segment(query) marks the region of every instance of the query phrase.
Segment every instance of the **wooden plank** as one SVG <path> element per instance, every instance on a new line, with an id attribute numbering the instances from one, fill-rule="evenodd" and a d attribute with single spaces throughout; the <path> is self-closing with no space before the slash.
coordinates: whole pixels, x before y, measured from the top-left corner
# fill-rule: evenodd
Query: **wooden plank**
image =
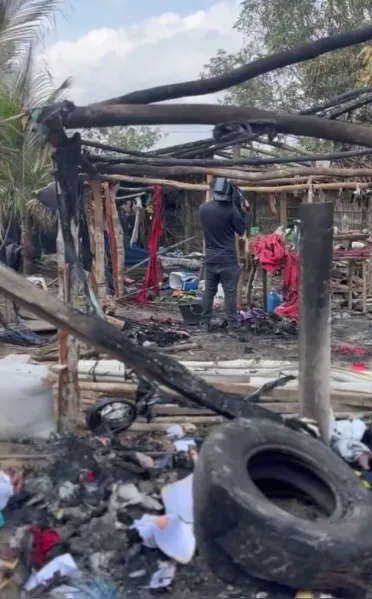
<path id="1" fill-rule="evenodd" d="M 97 383 L 90 381 L 79 381 L 79 386 L 82 397 L 85 397 L 90 394 L 113 396 L 121 396 L 129 399 L 134 398 L 136 391 L 136 385 L 128 383 Z M 367 408 L 372 406 L 372 393 L 367 393 L 348 391 L 340 391 L 334 390 L 331 394 L 332 404 L 349 405 L 361 406 Z M 264 405 L 267 403 L 273 403 L 282 401 L 296 403 L 299 401 L 299 393 L 298 389 L 275 388 L 270 394 L 261 396 L 260 402 Z M 258 388 L 247 383 L 221 382 L 213 383 L 216 389 L 223 391 L 229 391 L 238 395 L 247 396 L 257 390 Z M 169 389 L 161 385 L 161 390 L 165 393 L 169 394 Z M 172 398 L 176 398 L 178 394 L 172 394 Z"/>

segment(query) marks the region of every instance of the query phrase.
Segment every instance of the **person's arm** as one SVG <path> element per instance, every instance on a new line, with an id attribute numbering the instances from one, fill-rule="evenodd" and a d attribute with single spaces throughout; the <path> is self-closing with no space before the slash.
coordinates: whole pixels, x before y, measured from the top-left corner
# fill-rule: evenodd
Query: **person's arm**
<path id="1" fill-rule="evenodd" d="M 199 220 L 203 234 L 205 231 L 205 220 L 206 222 L 205 215 L 205 211 L 206 203 L 203 203 L 199 208 Z"/>
<path id="2" fill-rule="evenodd" d="M 237 206 L 233 205 L 233 224 L 235 232 L 240 236 L 241 236 L 245 233 L 247 225 L 247 214 L 244 210 L 239 210 Z"/>

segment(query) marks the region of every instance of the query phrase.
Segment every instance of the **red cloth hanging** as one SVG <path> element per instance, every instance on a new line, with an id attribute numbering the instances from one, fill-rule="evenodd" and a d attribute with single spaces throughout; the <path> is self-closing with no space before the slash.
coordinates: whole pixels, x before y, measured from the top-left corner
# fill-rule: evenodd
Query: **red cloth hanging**
<path id="1" fill-rule="evenodd" d="M 142 290 L 137 294 L 136 301 L 139 303 L 144 303 L 148 298 L 149 290 L 154 288 L 156 295 L 159 295 L 159 266 L 157 253 L 161 236 L 163 232 L 162 212 L 163 206 L 163 191 L 161 185 L 153 185 L 153 214 L 152 227 L 149 239 L 148 247 L 149 255 L 149 261 Z"/>
<path id="2" fill-rule="evenodd" d="M 299 263 L 298 254 L 291 250 L 283 240 L 281 236 L 277 234 L 258 237 L 254 243 L 253 250 L 261 265 L 267 272 L 275 273 L 283 270 L 283 303 L 274 311 L 277 315 L 298 320 L 299 314 Z"/>

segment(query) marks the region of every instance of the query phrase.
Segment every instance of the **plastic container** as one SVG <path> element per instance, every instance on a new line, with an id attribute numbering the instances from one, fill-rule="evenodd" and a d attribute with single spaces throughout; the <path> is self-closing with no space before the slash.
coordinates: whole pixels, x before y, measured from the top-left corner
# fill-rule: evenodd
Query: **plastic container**
<path id="1" fill-rule="evenodd" d="M 169 276 L 169 285 L 171 289 L 176 290 L 188 291 L 192 290 L 196 290 L 198 287 L 198 276 L 192 273 L 182 272 L 171 272 Z"/>
<path id="2" fill-rule="evenodd" d="M 268 293 L 267 298 L 267 312 L 272 314 L 281 303 L 281 296 L 274 290 L 273 290 Z"/>
<path id="3" fill-rule="evenodd" d="M 53 433 L 57 431 L 54 416 L 53 388 L 48 383 L 48 368 L 42 365 L 26 363 L 16 356 L 10 356 L 0 360 L 0 389 L 1 407 L 0 430 L 0 441 L 6 441 L 19 438 L 42 438 L 46 439 Z M 0 480 L 0 495 L 1 493 L 1 478 Z"/>
<path id="4" fill-rule="evenodd" d="M 185 325 L 197 325 L 200 323 L 202 311 L 202 306 L 201 302 L 195 301 L 196 302 L 183 303 L 179 303 L 179 308 Z"/>
<path id="5" fill-rule="evenodd" d="M 256 226 L 250 228 L 250 235 L 252 236 L 259 235 L 260 233 L 260 228 Z"/>

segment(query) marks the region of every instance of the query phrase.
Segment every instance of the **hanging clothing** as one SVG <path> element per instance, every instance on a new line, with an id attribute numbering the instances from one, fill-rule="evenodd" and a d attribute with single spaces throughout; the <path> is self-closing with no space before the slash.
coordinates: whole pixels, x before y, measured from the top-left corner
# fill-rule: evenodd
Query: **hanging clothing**
<path id="1" fill-rule="evenodd" d="M 163 190 L 161 185 L 153 185 L 153 214 L 152 227 L 148 243 L 149 259 L 148 267 L 146 273 L 143 287 L 136 297 L 136 302 L 143 303 L 147 300 L 150 289 L 154 289 L 156 294 L 159 295 L 159 281 L 160 271 L 157 253 L 161 237 L 163 233 L 163 222 L 162 218 L 163 204 Z"/>
<path id="2" fill-rule="evenodd" d="M 257 238 L 253 246 L 253 252 L 258 259 L 263 269 L 270 273 L 275 273 L 283 271 L 283 301 L 281 305 L 276 308 L 275 313 L 279 316 L 298 320 L 299 316 L 299 261 L 298 254 L 291 250 L 283 240 L 281 236 L 277 234 L 270 234 L 272 235 L 262 236 Z"/>
<path id="3" fill-rule="evenodd" d="M 135 201 L 135 205 L 134 209 L 135 213 L 135 221 L 130 242 L 131 246 L 137 243 L 139 235 L 139 229 L 142 207 L 142 201 L 141 197 L 137 197 Z"/>

